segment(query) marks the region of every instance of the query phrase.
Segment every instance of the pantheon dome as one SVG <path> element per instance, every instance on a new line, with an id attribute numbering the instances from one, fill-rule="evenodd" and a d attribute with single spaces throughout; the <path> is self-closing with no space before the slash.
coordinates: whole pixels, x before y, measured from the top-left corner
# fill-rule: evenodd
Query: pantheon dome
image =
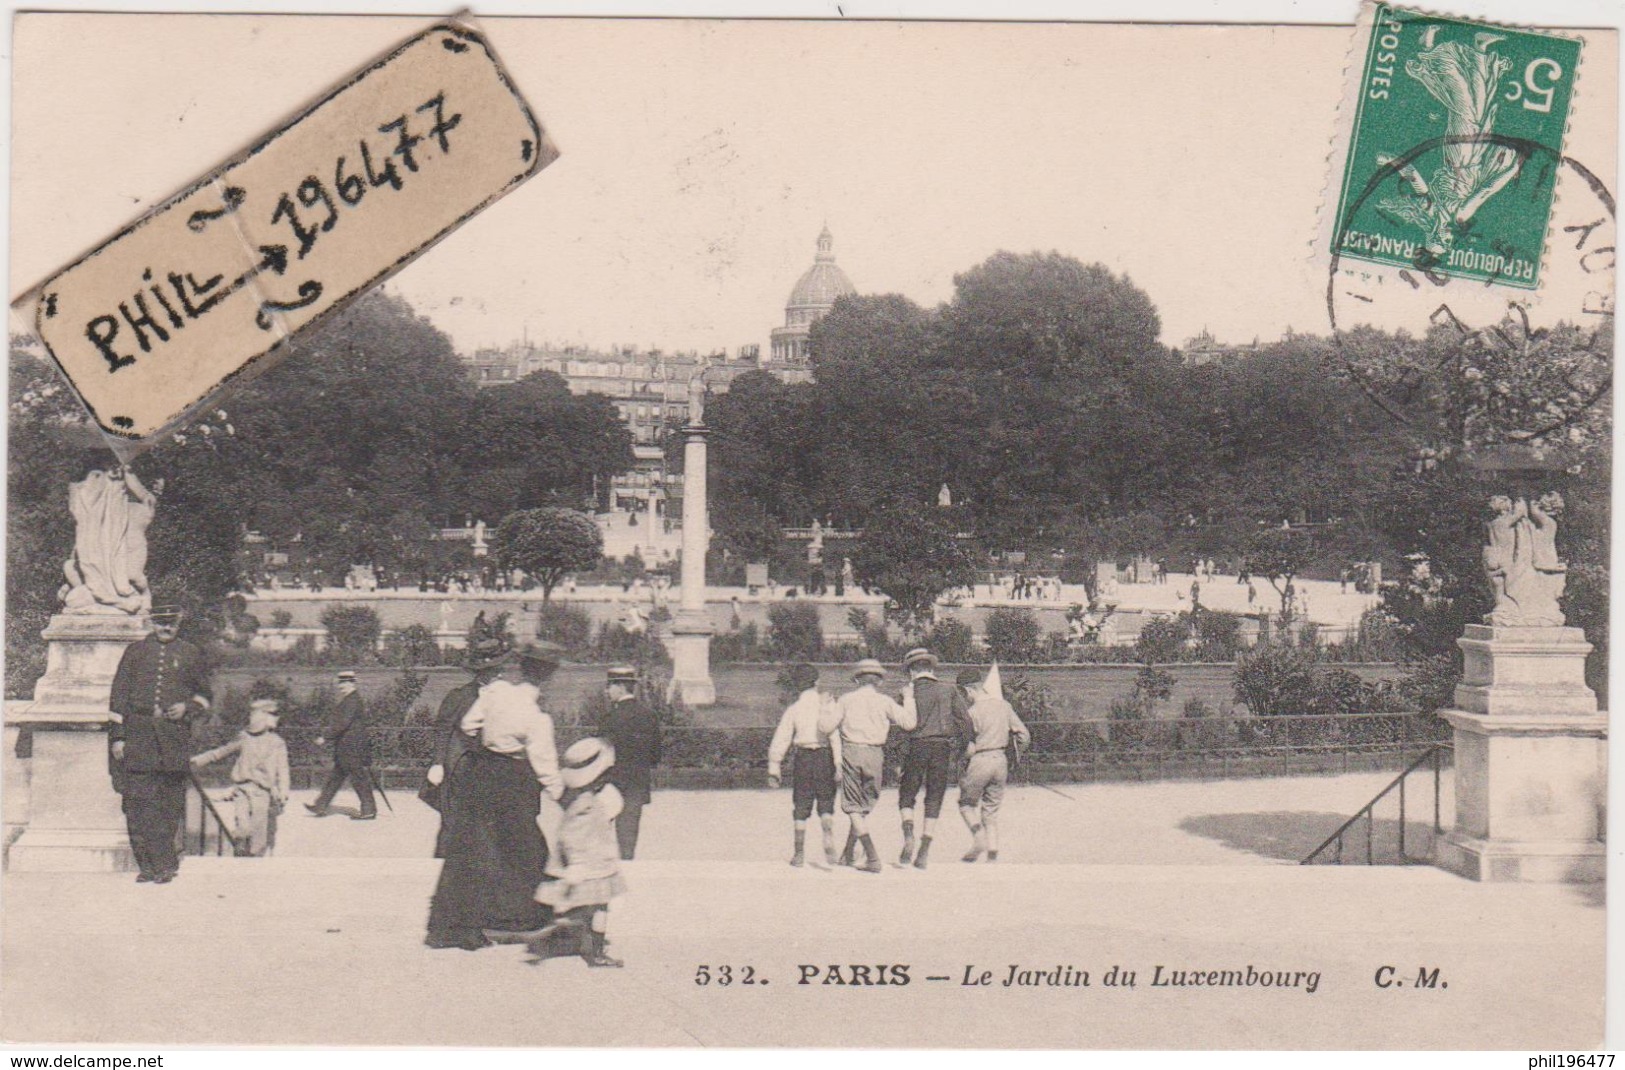
<path id="1" fill-rule="evenodd" d="M 775 363 L 805 364 L 808 356 L 807 336 L 811 325 L 829 311 L 838 297 L 857 293 L 855 287 L 835 261 L 832 236 L 826 225 L 818 236 L 815 262 L 797 281 L 790 294 L 786 307 L 785 325 L 770 332 L 772 359 Z"/>

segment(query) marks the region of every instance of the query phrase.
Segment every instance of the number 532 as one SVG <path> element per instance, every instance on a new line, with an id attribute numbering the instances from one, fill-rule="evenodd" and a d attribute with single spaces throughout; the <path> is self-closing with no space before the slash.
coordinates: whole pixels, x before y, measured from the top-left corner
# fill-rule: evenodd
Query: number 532
<path id="1" fill-rule="evenodd" d="M 719 986 L 725 987 L 737 983 L 743 985 L 751 985 L 766 984 L 766 979 L 757 979 L 754 967 L 748 966 L 733 967 L 728 965 L 699 965 L 693 981 L 698 986 L 707 986 L 714 983 Z"/>

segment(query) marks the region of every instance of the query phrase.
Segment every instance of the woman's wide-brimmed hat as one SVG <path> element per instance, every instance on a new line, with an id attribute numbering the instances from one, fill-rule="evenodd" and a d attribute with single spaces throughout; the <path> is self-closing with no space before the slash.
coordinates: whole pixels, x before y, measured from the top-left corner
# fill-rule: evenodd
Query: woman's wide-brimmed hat
<path id="1" fill-rule="evenodd" d="M 867 658 L 859 661 L 854 667 L 852 675 L 856 679 L 861 679 L 866 676 L 885 677 L 886 669 L 877 659 Z"/>
<path id="2" fill-rule="evenodd" d="M 566 749 L 561 759 L 561 777 L 566 788 L 576 789 L 585 787 L 595 782 L 614 764 L 615 754 L 613 746 L 605 740 L 595 737 L 588 737 L 576 742 Z"/>

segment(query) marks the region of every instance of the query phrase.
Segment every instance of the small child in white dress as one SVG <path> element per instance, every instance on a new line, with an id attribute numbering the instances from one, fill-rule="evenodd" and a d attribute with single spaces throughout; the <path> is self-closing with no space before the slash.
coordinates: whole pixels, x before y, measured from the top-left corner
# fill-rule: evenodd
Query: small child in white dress
<path id="1" fill-rule="evenodd" d="M 591 967 L 621 967 L 624 963 L 605 954 L 608 905 L 611 899 L 626 892 L 613 822 L 623 806 L 621 796 L 605 775 L 616 760 L 613 745 L 602 739 L 589 737 L 573 744 L 563 753 L 560 772 L 565 789 L 559 804 L 564 812 L 553 844 L 563 868 L 559 879 L 544 882 L 536 891 L 536 900 L 554 908 L 558 919 L 528 944 L 530 951 L 540 959 L 559 946 L 558 938 L 571 929 L 578 930 L 577 952 Z M 551 860 L 549 870 L 559 871 Z"/>

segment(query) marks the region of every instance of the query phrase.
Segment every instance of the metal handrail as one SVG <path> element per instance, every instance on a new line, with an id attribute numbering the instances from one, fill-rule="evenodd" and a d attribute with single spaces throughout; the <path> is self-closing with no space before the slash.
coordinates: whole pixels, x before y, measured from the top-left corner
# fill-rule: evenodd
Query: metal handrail
<path id="1" fill-rule="evenodd" d="M 242 846 L 231 831 L 230 827 L 201 782 L 194 773 L 189 773 L 188 778 L 192 786 L 196 790 L 201 802 L 198 832 L 198 843 L 197 854 L 202 855 L 206 852 L 207 830 L 207 818 L 212 815 L 215 820 L 219 834 L 216 839 L 216 856 L 222 856 L 227 842 L 232 846 L 234 856 L 240 852 Z"/>
<path id="2" fill-rule="evenodd" d="M 1403 864 L 1415 861 L 1405 852 L 1406 802 L 1405 782 L 1409 775 L 1426 764 L 1431 763 L 1434 777 L 1433 805 L 1435 835 L 1442 833 L 1441 796 L 1442 758 L 1444 752 L 1454 750 L 1450 743 L 1439 743 L 1430 747 L 1413 761 L 1392 781 L 1299 863 L 1303 865 L 1310 865 L 1331 846 L 1336 845 L 1335 863 L 1341 865 L 1343 861 L 1343 840 L 1345 835 L 1362 817 L 1366 819 L 1366 865 L 1374 865 L 1374 807 L 1397 787 L 1399 792 L 1398 850 Z"/>

